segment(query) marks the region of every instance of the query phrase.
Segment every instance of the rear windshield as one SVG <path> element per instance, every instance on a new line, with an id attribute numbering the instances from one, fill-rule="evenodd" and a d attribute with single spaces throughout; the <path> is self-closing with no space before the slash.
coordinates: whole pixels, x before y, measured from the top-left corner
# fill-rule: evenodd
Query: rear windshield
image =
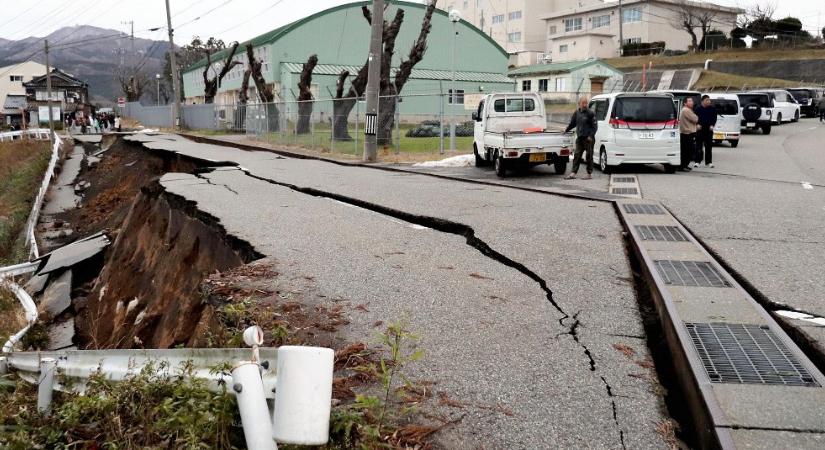
<path id="1" fill-rule="evenodd" d="M 770 107 L 771 105 L 769 97 L 765 94 L 739 94 L 740 104 L 744 106 L 754 103 L 762 107 Z"/>
<path id="2" fill-rule="evenodd" d="M 615 105 L 612 117 L 630 122 L 664 122 L 676 119 L 676 111 L 674 103 L 670 98 L 662 97 L 620 97 L 615 100 Z"/>
<path id="3" fill-rule="evenodd" d="M 529 98 L 523 98 L 515 97 L 517 98 L 496 99 L 494 102 L 494 112 L 530 112 L 535 110 L 535 103 L 533 99 Z M 506 111 L 505 110 L 505 101 L 506 103 Z"/>
<path id="4" fill-rule="evenodd" d="M 806 90 L 788 90 L 797 101 L 806 101 L 810 98 L 815 96 L 814 92 L 811 90 L 804 89 Z"/>
<path id="5" fill-rule="evenodd" d="M 713 99 L 712 102 L 716 109 L 718 115 L 738 115 L 739 113 L 738 103 L 734 100 L 728 99 Z"/>

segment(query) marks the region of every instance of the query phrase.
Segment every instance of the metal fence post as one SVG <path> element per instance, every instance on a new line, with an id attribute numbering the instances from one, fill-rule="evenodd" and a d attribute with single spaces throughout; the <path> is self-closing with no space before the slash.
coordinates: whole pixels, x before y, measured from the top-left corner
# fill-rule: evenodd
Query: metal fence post
<path id="1" fill-rule="evenodd" d="M 399 97 L 396 93 L 395 100 L 395 109 L 396 113 L 395 118 L 396 143 L 396 156 L 400 153 L 400 107 Z"/>
<path id="2" fill-rule="evenodd" d="M 354 153 L 357 154 L 359 147 L 358 143 L 359 125 L 359 118 L 360 110 L 359 99 L 356 95 L 355 102 L 356 102 L 355 115 L 355 144 Z"/>
<path id="3" fill-rule="evenodd" d="M 252 450 L 277 450 L 273 438 L 269 412 L 262 382 L 259 364 L 248 361 L 239 363 L 231 372 L 233 383 L 232 389 L 235 391 L 247 447 Z"/>
<path id="4" fill-rule="evenodd" d="M 48 413 L 50 409 L 52 401 L 54 384 L 54 378 L 57 362 L 54 358 L 41 358 L 39 364 L 38 387 L 37 410 L 42 413 Z"/>
<path id="5" fill-rule="evenodd" d="M 439 153 L 443 155 L 444 153 L 444 103 L 443 90 L 438 97 L 439 103 Z M 439 82 L 440 88 L 441 86 L 441 82 Z"/>

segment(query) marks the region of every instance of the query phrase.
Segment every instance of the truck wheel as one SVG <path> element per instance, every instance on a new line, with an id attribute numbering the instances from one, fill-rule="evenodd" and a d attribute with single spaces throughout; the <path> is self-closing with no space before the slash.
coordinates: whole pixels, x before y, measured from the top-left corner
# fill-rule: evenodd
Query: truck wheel
<path id="1" fill-rule="evenodd" d="M 678 165 L 668 164 L 664 164 L 664 167 L 665 173 L 670 174 L 674 174 L 677 170 L 679 166 Z"/>
<path id="2" fill-rule="evenodd" d="M 553 163 L 554 169 L 556 174 L 560 175 L 564 175 L 566 172 L 567 165 L 567 161 L 561 160 L 557 160 Z"/>
<path id="3" fill-rule="evenodd" d="M 475 166 L 478 167 L 482 167 L 486 165 L 486 160 L 482 159 L 479 153 L 476 145 L 474 143 L 473 148 L 475 159 Z"/>
<path id="4" fill-rule="evenodd" d="M 765 135 L 769 135 L 771 132 L 771 125 L 765 125 L 763 126 L 762 127 L 762 133 Z"/>
<path id="5" fill-rule="evenodd" d="M 739 140 L 737 139 L 735 140 L 729 140 L 729 142 L 732 148 L 737 148 L 739 143 Z"/>
<path id="6" fill-rule="evenodd" d="M 612 172 L 612 168 L 607 164 L 607 156 L 606 151 L 603 147 L 600 151 L 599 162 L 599 167 L 603 174 L 609 174 Z"/>
<path id="7" fill-rule="evenodd" d="M 506 176 L 506 172 L 505 163 L 502 157 L 497 154 L 494 157 L 494 166 L 495 172 L 497 176 L 503 178 Z"/>

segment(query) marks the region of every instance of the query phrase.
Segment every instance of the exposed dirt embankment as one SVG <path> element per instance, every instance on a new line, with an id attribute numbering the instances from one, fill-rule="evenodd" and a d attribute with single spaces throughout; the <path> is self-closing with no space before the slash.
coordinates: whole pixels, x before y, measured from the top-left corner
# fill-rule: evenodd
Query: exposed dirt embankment
<path id="1" fill-rule="evenodd" d="M 198 287 L 209 274 L 241 265 L 259 257 L 250 246 L 229 236 L 213 218 L 198 211 L 192 203 L 165 192 L 158 182 L 154 181 L 141 189 L 134 201 L 107 259 L 107 263 L 88 296 L 88 302 L 81 314 L 80 333 L 86 346 L 92 348 L 127 348 L 132 347 L 165 348 L 188 343 L 205 307 Z"/>

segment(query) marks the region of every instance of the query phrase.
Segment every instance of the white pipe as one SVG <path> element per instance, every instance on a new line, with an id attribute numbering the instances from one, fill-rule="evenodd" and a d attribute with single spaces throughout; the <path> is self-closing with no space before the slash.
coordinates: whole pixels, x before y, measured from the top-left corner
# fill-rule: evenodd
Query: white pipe
<path id="1" fill-rule="evenodd" d="M 334 352 L 328 348 L 293 346 L 281 346 L 278 351 L 277 373 L 274 409 L 274 422 L 273 427 L 275 442 L 304 445 L 323 445 L 328 441 L 329 423 L 331 405 Z"/>
<path id="2" fill-rule="evenodd" d="M 235 391 L 247 446 L 251 450 L 276 450 L 277 446 L 272 437 L 272 431 L 269 412 L 264 391 L 259 364 L 246 361 L 238 363 L 231 371 L 233 384 L 231 388 Z"/>
<path id="3" fill-rule="evenodd" d="M 57 365 L 56 359 L 47 357 L 40 360 L 38 382 L 38 389 L 37 410 L 42 413 L 47 413 L 50 409 L 53 395 L 54 383 L 54 377 Z"/>
<path id="4" fill-rule="evenodd" d="M 7 353 L 12 351 L 15 344 L 20 341 L 28 330 L 36 321 L 38 316 L 37 307 L 29 294 L 21 287 L 16 283 L 10 280 L 4 278 L 0 278 L 0 284 L 12 291 L 21 303 L 25 311 L 25 316 L 28 324 L 21 330 L 10 337 L 3 346 L 2 352 Z"/>
<path id="5" fill-rule="evenodd" d="M 704 64 L 704 70 L 708 70 L 709 68 L 709 64 L 714 60 L 710 59 L 706 59 L 706 60 Z"/>

